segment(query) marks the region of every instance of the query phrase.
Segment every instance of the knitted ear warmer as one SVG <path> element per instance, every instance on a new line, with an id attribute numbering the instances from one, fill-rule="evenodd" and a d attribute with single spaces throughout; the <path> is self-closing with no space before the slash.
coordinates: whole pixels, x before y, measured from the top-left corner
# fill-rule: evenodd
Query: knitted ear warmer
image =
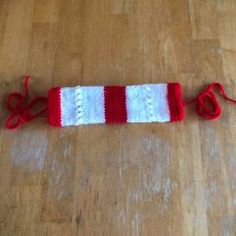
<path id="1" fill-rule="evenodd" d="M 8 116 L 5 126 L 10 129 L 16 128 L 23 124 L 32 120 L 46 112 L 49 124 L 58 127 L 83 125 L 87 124 L 116 123 L 139 123 L 162 122 L 169 122 L 180 121 L 184 119 L 184 105 L 181 85 L 177 83 L 148 84 L 124 86 L 88 86 L 66 87 L 59 87 L 51 88 L 48 93 L 48 97 L 37 97 L 27 104 L 28 96 L 29 98 L 28 85 L 31 76 L 26 76 L 24 80 L 24 93 L 22 94 L 17 92 L 10 94 L 7 100 L 7 108 L 12 114 Z M 196 110 L 197 114 L 207 119 L 214 119 L 218 118 L 221 112 L 221 108 L 213 91 L 214 88 L 217 88 L 224 99 L 236 103 L 236 101 L 226 96 L 223 85 L 219 83 L 213 83 L 195 98 L 186 104 L 196 103 Z M 32 111 L 35 106 L 40 104 L 45 105 L 38 112 L 34 113 Z"/>
<path id="2" fill-rule="evenodd" d="M 48 103 L 48 120 L 51 125 L 56 126 L 65 126 L 89 124 L 108 123 L 133 123 L 156 122 L 162 122 L 182 120 L 184 117 L 183 105 L 182 100 L 181 85 L 177 83 L 169 83 L 167 84 L 152 84 L 125 86 L 84 86 L 57 88 L 53 88 L 49 90 Z"/>

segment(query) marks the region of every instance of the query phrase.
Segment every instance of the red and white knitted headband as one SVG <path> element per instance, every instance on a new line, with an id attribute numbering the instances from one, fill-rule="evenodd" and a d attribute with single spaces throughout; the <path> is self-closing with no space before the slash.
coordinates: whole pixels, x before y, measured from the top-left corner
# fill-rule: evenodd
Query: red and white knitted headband
<path id="1" fill-rule="evenodd" d="M 10 94 L 7 100 L 7 108 L 12 113 L 8 117 L 5 124 L 6 128 L 13 129 L 18 127 L 24 123 L 31 121 L 43 113 L 47 114 L 49 124 L 59 127 L 68 126 L 73 126 L 89 124 L 112 123 L 130 123 L 169 122 L 180 121 L 184 119 L 184 104 L 181 85 L 177 83 L 148 84 L 124 86 L 88 86 L 66 87 L 59 87 L 51 88 L 48 93 L 48 97 L 37 97 L 27 104 L 29 94 L 28 89 L 28 84 L 31 77 L 27 75 L 24 80 L 24 93 L 22 94 L 17 92 Z M 196 112 L 201 116 L 207 119 L 217 119 L 221 113 L 221 108 L 213 91 L 214 88 L 217 88 L 224 99 L 236 103 L 236 100 L 231 99 L 225 94 L 223 85 L 219 83 L 214 83 L 187 104 L 196 103 Z M 44 107 L 36 113 L 32 112 L 33 107 L 42 102 Z"/>

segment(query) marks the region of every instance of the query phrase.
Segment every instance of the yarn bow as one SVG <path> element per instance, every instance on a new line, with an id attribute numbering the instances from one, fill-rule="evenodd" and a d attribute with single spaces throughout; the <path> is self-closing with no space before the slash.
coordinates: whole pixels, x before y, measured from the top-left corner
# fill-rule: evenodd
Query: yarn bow
<path id="1" fill-rule="evenodd" d="M 221 106 L 220 105 L 214 92 L 214 89 L 217 89 L 222 97 L 226 100 L 236 104 L 236 100 L 234 100 L 228 97 L 225 92 L 223 84 L 216 82 L 211 84 L 202 92 L 195 98 L 186 104 L 191 104 L 196 102 L 196 113 L 206 119 L 213 120 L 218 118 L 222 112 Z"/>
<path id="2" fill-rule="evenodd" d="M 12 93 L 8 96 L 6 104 L 7 109 L 12 113 L 8 116 L 6 120 L 5 127 L 9 129 L 15 129 L 24 124 L 33 120 L 42 114 L 47 110 L 47 97 L 43 97 L 39 96 L 35 98 L 28 102 L 29 98 L 29 82 L 31 78 L 31 77 L 27 75 L 27 76 L 24 77 L 23 84 L 23 89 L 24 89 L 23 93 L 15 92 Z M 43 104 L 43 107 L 39 110 L 36 108 L 41 104 Z M 37 111 L 35 112 L 31 111 L 34 109 L 38 110 Z"/>

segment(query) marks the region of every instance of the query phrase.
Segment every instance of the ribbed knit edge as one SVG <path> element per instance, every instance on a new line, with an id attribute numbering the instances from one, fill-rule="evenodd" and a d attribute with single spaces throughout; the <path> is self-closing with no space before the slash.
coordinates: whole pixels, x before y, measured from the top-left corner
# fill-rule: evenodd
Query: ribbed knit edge
<path id="1" fill-rule="evenodd" d="M 57 127 L 61 127 L 62 126 L 61 115 L 61 88 L 59 87 L 53 87 L 55 88 L 51 88 L 48 93 L 48 123 L 53 126 Z"/>
<path id="2" fill-rule="evenodd" d="M 184 108 L 182 94 L 182 89 L 180 84 L 178 83 L 168 83 L 168 88 L 167 97 L 169 106 L 170 114 L 170 122 L 179 121 L 184 120 Z"/>

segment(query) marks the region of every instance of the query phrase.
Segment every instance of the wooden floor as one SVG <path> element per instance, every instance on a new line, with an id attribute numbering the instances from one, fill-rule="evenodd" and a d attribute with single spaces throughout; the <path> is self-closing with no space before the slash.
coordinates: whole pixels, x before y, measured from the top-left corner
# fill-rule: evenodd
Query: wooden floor
<path id="1" fill-rule="evenodd" d="M 220 99 L 224 112 L 218 121 L 204 121 L 195 115 L 193 107 L 186 108 L 186 121 L 169 124 L 117 125 L 112 126 L 98 125 L 58 129 L 52 128 L 42 118 L 13 132 L 5 129 L 3 125 L 7 112 L 1 107 L 0 152 L 0 235 L 46 235 L 125 236 L 194 235 L 198 236 L 213 235 L 236 236 L 236 108 Z M 154 83 L 176 81 L 183 83 L 185 100 L 194 96 L 207 84 L 216 81 L 223 82 L 229 95 L 236 97 L 236 0 L 231 0 L 0 0 L 0 96 L 3 105 L 8 92 L 22 89 L 22 76 L 27 73 L 32 74 L 31 95 L 46 95 L 49 88 L 53 86 Z"/>

